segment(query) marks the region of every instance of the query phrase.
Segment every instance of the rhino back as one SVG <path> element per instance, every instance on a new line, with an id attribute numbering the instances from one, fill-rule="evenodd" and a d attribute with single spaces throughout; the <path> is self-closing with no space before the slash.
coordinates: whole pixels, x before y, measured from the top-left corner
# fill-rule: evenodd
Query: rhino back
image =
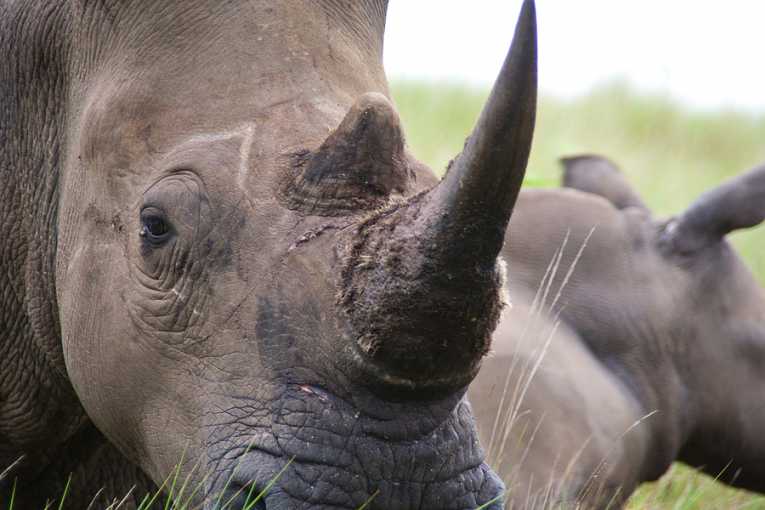
<path id="1" fill-rule="evenodd" d="M 620 210 L 601 197 L 575 190 L 532 190 L 522 193 L 511 223 L 508 240 L 503 254 L 509 262 L 508 282 L 510 294 L 516 290 L 533 296 L 539 288 L 557 251 L 561 251 L 560 262 L 553 265 L 546 303 L 576 334 L 576 341 L 582 343 L 602 366 L 618 379 L 631 398 L 636 398 L 646 412 L 656 409 L 666 410 L 647 422 L 657 443 L 652 450 L 657 455 L 646 462 L 646 477 L 653 478 L 659 476 L 677 453 L 684 430 L 684 412 L 676 408 L 688 389 L 679 378 L 675 363 L 675 351 L 683 347 L 672 342 L 673 333 L 691 312 L 682 298 L 692 286 L 692 276 L 667 263 L 656 249 L 654 240 L 658 224 L 645 210 L 633 206 Z"/>

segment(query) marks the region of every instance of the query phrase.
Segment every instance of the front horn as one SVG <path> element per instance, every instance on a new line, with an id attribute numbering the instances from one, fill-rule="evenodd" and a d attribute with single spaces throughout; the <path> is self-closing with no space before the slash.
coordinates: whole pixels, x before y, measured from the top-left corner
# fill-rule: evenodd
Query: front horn
<path id="1" fill-rule="evenodd" d="M 523 179 L 530 151 L 535 121 L 537 78 L 537 47 L 535 8 L 533 0 L 525 0 L 511 47 L 483 111 L 461 154 L 451 164 L 444 179 L 429 192 L 415 197 L 401 206 L 373 216 L 360 227 L 344 274 L 341 301 L 350 316 L 357 353 L 377 378 L 393 385 L 422 389 L 451 389 L 468 384 L 479 368 L 481 358 L 489 351 L 491 334 L 496 326 L 502 306 L 500 295 L 503 278 L 498 268 L 497 258 L 504 241 L 505 231 Z"/>

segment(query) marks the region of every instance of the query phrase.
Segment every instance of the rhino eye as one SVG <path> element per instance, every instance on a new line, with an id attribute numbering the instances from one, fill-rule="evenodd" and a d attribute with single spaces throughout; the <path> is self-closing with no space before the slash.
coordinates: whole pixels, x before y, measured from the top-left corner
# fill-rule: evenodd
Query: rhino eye
<path id="1" fill-rule="evenodd" d="M 168 221 L 161 212 L 152 208 L 142 211 L 141 216 L 141 229 L 139 233 L 140 237 L 153 245 L 158 246 L 162 244 L 168 240 L 172 233 L 172 229 Z"/>

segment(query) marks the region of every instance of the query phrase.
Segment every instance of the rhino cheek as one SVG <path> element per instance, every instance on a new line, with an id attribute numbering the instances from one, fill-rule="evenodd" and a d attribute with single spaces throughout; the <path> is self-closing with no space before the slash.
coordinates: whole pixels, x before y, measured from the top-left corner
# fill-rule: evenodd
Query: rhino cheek
<path id="1" fill-rule="evenodd" d="M 68 374 L 83 405 L 92 420 L 126 456 L 153 474 L 168 473 L 167 461 L 171 469 L 181 456 L 182 448 L 158 433 L 158 424 L 172 424 L 173 433 L 179 437 L 188 437 L 188 419 L 177 404 L 179 381 L 176 373 L 168 372 L 164 362 L 141 341 L 133 328 L 122 296 L 127 278 L 126 262 L 121 247 L 113 244 L 95 243 L 76 249 L 67 270 L 67 280 L 73 284 L 61 293 L 60 308 L 64 354 Z M 146 452 L 163 452 L 167 462 L 151 458 Z"/>

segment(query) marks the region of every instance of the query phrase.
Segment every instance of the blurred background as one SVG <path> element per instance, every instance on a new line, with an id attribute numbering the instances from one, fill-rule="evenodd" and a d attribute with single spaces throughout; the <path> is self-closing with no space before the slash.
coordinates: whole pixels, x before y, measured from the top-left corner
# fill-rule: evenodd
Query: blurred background
<path id="1" fill-rule="evenodd" d="M 699 194 L 728 178 L 765 162 L 765 69 L 762 65 L 762 23 L 765 18 L 765 2 L 730 0 L 723 2 L 647 0 L 632 2 L 600 0 L 538 0 L 540 99 L 534 145 L 525 186 L 557 186 L 560 178 L 559 157 L 580 153 L 600 153 L 618 163 L 658 216 L 681 213 Z M 459 152 L 477 117 L 511 41 L 521 0 L 390 0 L 386 31 L 385 66 L 412 152 L 441 173 L 450 159 Z M 727 488 L 678 464 L 661 481 L 644 487 L 631 499 L 631 508 L 715 509 L 728 508 L 765 509 L 765 499 Z M 765 225 L 757 229 L 735 233 L 731 239 L 761 282 L 765 285 Z"/>
<path id="2" fill-rule="evenodd" d="M 544 92 L 568 98 L 590 91 L 594 86 L 617 79 L 627 81 L 639 89 L 663 92 L 688 105 L 704 109 L 728 107 L 765 112 L 765 72 L 762 68 L 762 24 L 765 19 L 765 3 L 748 0 L 729 0 L 725 2 L 700 2 L 696 0 L 645 0 L 638 2 L 599 0 L 538 0 L 537 6 L 539 25 L 540 86 Z M 451 0 L 391 0 L 386 30 L 385 63 L 389 76 L 399 79 L 421 79 L 431 81 L 456 81 L 486 87 L 492 83 L 511 40 L 521 0 L 474 0 L 470 2 Z"/>

